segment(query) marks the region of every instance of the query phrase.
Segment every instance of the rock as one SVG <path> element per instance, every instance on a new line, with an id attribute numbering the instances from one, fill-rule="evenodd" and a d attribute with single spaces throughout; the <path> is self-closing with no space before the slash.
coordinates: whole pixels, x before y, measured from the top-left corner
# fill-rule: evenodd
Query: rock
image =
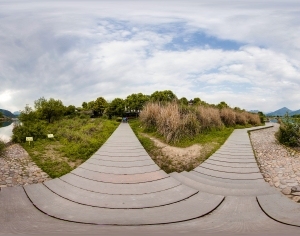
<path id="1" fill-rule="evenodd" d="M 295 182 L 293 183 L 287 183 L 288 186 L 293 187 L 298 185 L 299 184 Z"/>
<path id="2" fill-rule="evenodd" d="M 300 196 L 294 196 L 293 199 L 294 201 L 299 203 L 300 201 Z"/>
<path id="3" fill-rule="evenodd" d="M 300 192 L 292 192 L 291 194 L 295 196 L 300 196 Z"/>
<path id="4" fill-rule="evenodd" d="M 298 184 L 297 186 L 293 186 L 291 189 L 292 192 L 300 192 L 300 187 Z"/>
<path id="5" fill-rule="evenodd" d="M 279 181 L 279 178 L 278 177 L 274 177 L 273 180 L 274 184 L 275 183 Z"/>
<path id="6" fill-rule="evenodd" d="M 286 195 L 292 194 L 291 193 L 291 187 L 287 187 L 285 188 L 284 188 L 281 192 Z"/>
<path id="7" fill-rule="evenodd" d="M 281 183 L 277 182 L 273 185 L 278 188 L 280 185 L 280 184 Z"/>
<path id="8" fill-rule="evenodd" d="M 286 185 L 286 181 L 284 180 L 280 180 L 280 182 L 282 185 Z"/>

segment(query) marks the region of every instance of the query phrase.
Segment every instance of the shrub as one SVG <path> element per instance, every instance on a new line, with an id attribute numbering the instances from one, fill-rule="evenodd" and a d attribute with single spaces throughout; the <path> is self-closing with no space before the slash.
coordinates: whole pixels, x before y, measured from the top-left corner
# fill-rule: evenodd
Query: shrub
<path id="1" fill-rule="evenodd" d="M 0 139 L 0 154 L 4 151 L 5 147 L 6 146 L 4 141 Z"/>
<path id="2" fill-rule="evenodd" d="M 139 117 L 141 121 L 145 126 L 148 129 L 152 129 L 156 127 L 157 126 L 157 122 L 160 112 L 162 108 L 158 103 L 148 102 L 150 103 L 147 103 L 141 112 L 140 111 Z"/>
<path id="3" fill-rule="evenodd" d="M 221 129 L 223 126 L 223 124 L 220 115 L 219 110 L 216 108 L 200 106 L 197 106 L 195 112 L 201 126 L 201 129 L 202 131 L 207 130 L 211 130 L 215 128 L 217 129 Z"/>
<path id="4" fill-rule="evenodd" d="M 35 123 L 28 123 L 16 125 L 13 129 L 13 133 L 12 140 L 13 142 L 22 143 L 26 141 L 26 137 L 33 137 L 33 140 L 42 139 L 46 138 L 47 137 L 45 125 L 41 122 L 37 122 Z"/>
<path id="5" fill-rule="evenodd" d="M 226 126 L 234 126 L 236 123 L 236 113 L 230 108 L 224 108 L 220 110 L 220 115 L 223 122 Z"/>
<path id="6" fill-rule="evenodd" d="M 261 124 L 261 120 L 258 114 L 255 114 L 247 112 L 246 115 L 247 113 L 247 122 L 252 125 L 259 125 Z"/>
<path id="7" fill-rule="evenodd" d="M 278 137 L 279 142 L 285 145 L 293 147 L 300 147 L 300 125 L 299 121 L 296 120 L 291 118 L 287 115 L 286 115 L 283 120 L 280 121 L 280 126 L 279 130 L 277 134 L 277 139 Z"/>
<path id="8" fill-rule="evenodd" d="M 117 117 L 116 120 L 117 122 L 121 122 L 122 121 L 122 117 Z"/>
<path id="9" fill-rule="evenodd" d="M 237 111 L 236 114 L 236 124 L 241 125 L 246 125 L 247 123 L 247 116 L 246 112 L 241 112 Z"/>

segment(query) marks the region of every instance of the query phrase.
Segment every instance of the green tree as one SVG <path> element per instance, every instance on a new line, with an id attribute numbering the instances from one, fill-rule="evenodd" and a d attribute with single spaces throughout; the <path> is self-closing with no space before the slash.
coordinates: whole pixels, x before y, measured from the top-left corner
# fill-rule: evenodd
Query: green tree
<path id="1" fill-rule="evenodd" d="M 87 109 L 89 110 L 93 110 L 94 108 L 95 101 L 91 101 L 87 103 Z"/>
<path id="2" fill-rule="evenodd" d="M 38 119 L 37 112 L 36 112 L 27 104 L 24 109 L 23 112 L 22 110 L 19 116 L 19 120 L 24 123 L 33 122 L 34 122 Z"/>
<path id="3" fill-rule="evenodd" d="M 107 110 L 106 113 L 110 116 L 123 116 L 123 115 L 125 111 L 125 101 L 123 99 L 119 98 L 115 98 L 112 102 L 108 104 Z"/>
<path id="4" fill-rule="evenodd" d="M 151 95 L 150 97 L 151 101 L 158 102 L 170 102 L 174 100 L 178 100 L 177 97 L 172 91 L 168 90 L 163 90 L 165 91 L 156 91 L 152 94 Z"/>
<path id="5" fill-rule="evenodd" d="M 197 97 L 193 99 L 193 105 L 201 105 L 201 101 L 202 102 L 200 98 Z"/>
<path id="6" fill-rule="evenodd" d="M 46 119 L 48 122 L 49 123 L 53 122 L 55 119 L 59 119 L 64 114 L 65 108 L 61 100 L 56 100 L 52 98 L 51 98 L 48 100 L 43 97 L 33 102 L 37 113 L 40 118 L 42 119 Z"/>
<path id="7" fill-rule="evenodd" d="M 2 112 L 0 112 L 0 118 L 4 118 L 4 114 L 3 116 Z"/>
<path id="8" fill-rule="evenodd" d="M 82 104 L 82 108 L 85 110 L 88 109 L 88 105 L 87 102 L 83 102 Z"/>
<path id="9" fill-rule="evenodd" d="M 149 102 L 149 96 L 147 95 L 141 94 L 143 93 L 139 93 L 137 94 L 132 94 L 128 96 L 127 97 L 125 100 L 126 110 L 130 112 L 135 112 L 137 114 L 141 111 L 144 105 L 148 100 Z"/>
<path id="10" fill-rule="evenodd" d="M 229 108 L 229 106 L 223 101 L 218 104 L 217 105 L 218 108 L 221 109 L 225 108 Z"/>
<path id="11" fill-rule="evenodd" d="M 184 105 L 187 106 L 189 102 L 186 97 L 183 97 L 179 99 L 179 103 L 180 105 Z"/>
<path id="12" fill-rule="evenodd" d="M 74 116 L 76 113 L 76 107 L 74 105 L 70 105 L 67 107 L 65 107 L 65 110 L 64 115 L 69 116 Z"/>
<path id="13" fill-rule="evenodd" d="M 95 115 L 99 115 L 102 116 L 108 104 L 106 100 L 102 97 L 98 97 L 95 101 L 94 103 L 93 110 Z"/>

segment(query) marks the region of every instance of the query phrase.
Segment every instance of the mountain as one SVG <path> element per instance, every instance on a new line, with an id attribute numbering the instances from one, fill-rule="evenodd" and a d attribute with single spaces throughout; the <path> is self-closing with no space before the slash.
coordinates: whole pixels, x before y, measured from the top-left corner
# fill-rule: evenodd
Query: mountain
<path id="1" fill-rule="evenodd" d="M 20 115 L 20 111 L 16 111 L 12 113 L 16 116 L 19 116 Z"/>
<path id="2" fill-rule="evenodd" d="M 295 115 L 299 115 L 300 113 L 300 109 L 295 111 L 294 111 L 288 114 L 291 116 Z"/>
<path id="3" fill-rule="evenodd" d="M 267 116 L 283 116 L 288 112 L 290 116 L 292 111 L 293 113 L 293 111 L 285 107 L 282 108 L 273 112 L 267 114 Z"/>
<path id="4" fill-rule="evenodd" d="M 11 118 L 15 118 L 16 116 L 9 111 L 4 109 L 0 109 L 0 112 L 5 116 Z"/>

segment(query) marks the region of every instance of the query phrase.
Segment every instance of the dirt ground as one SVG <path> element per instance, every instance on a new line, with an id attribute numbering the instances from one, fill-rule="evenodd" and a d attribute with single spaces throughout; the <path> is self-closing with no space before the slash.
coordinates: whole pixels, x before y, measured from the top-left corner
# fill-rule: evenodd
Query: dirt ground
<path id="1" fill-rule="evenodd" d="M 212 143 L 204 145 L 195 144 L 191 146 L 186 148 L 182 148 L 174 147 L 164 143 L 157 139 L 153 137 L 148 136 L 147 134 L 142 134 L 146 137 L 150 138 L 154 143 L 156 149 L 154 153 L 150 154 L 152 158 L 160 168 L 169 173 L 176 171 L 177 172 L 181 172 L 185 170 L 188 171 L 193 169 L 203 162 L 207 157 L 207 156 L 215 147 L 216 143 Z"/>

